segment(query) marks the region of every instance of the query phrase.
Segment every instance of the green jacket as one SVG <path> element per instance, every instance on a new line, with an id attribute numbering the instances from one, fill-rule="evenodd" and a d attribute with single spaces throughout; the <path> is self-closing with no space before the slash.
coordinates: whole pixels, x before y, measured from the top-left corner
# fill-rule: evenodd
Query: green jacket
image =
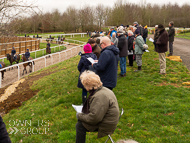
<path id="1" fill-rule="evenodd" d="M 112 91 L 105 87 L 100 87 L 91 98 L 89 102 L 90 108 L 89 110 L 90 112 L 91 113 L 87 114 L 82 113 L 78 114 L 78 118 L 81 122 L 82 121 L 83 126 L 89 131 L 92 132 L 96 130 L 98 127 L 98 138 L 100 138 L 108 135 L 113 133 L 117 126 L 117 124 L 119 120 L 119 108 L 118 103 L 116 97 Z"/>
<path id="2" fill-rule="evenodd" d="M 135 54 L 143 54 L 143 49 L 144 51 L 143 45 L 145 44 L 143 39 L 142 36 L 138 35 L 140 36 L 137 36 L 135 42 L 136 42 L 135 47 Z"/>

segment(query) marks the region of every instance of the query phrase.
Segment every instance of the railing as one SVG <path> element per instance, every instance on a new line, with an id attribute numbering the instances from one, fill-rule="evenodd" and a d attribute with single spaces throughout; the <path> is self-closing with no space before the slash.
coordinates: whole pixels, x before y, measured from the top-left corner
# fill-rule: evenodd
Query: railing
<path id="1" fill-rule="evenodd" d="M 36 60 L 44 59 L 44 64 L 46 68 L 46 57 L 49 56 L 51 57 L 51 65 L 55 64 L 55 61 L 53 64 L 53 55 L 58 55 L 59 57 L 59 59 L 57 63 L 63 61 L 64 61 L 64 59 L 61 59 L 61 54 L 64 53 L 65 53 L 66 56 L 65 61 L 66 60 L 78 54 L 80 50 L 81 52 L 82 50 L 83 45 L 78 45 L 80 46 L 76 46 L 66 50 L 59 52 L 47 55 L 41 57 L 28 61 L 17 64 L 1 69 L 0 70 L 0 88 L 2 88 L 2 75 L 1 71 L 11 68 L 16 67 L 18 67 L 18 81 L 21 78 L 20 73 L 20 66 L 26 63 L 30 63 L 31 61 L 32 65 L 32 72 L 34 72 L 34 70 L 36 63 L 34 66 L 33 62 L 38 61 Z M 76 40 L 72 40 L 75 41 L 83 43 L 85 43 L 77 40 Z M 56 47 L 52 47 L 52 48 L 61 47 L 59 46 L 54 46 Z M 73 39 L 68 39 L 71 40 Z M 43 50 L 45 49 L 40 49 Z M 37 51 L 33 51 L 36 52 L 37 52 Z M 70 57 L 69 55 L 70 52 Z M 37 50 L 39 51 L 41 50 Z M 36 57 L 36 54 L 35 55 Z"/>

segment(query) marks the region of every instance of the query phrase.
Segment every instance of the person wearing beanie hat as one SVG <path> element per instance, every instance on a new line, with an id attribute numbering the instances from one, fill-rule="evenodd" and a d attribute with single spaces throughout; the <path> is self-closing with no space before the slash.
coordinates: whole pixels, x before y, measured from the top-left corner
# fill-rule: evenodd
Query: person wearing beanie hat
<path id="1" fill-rule="evenodd" d="M 148 25 L 144 26 L 143 33 L 143 38 L 146 45 L 146 39 L 148 36 L 148 31 L 147 26 Z"/>
<path id="2" fill-rule="evenodd" d="M 90 67 L 91 63 L 87 58 L 92 58 L 93 60 L 97 60 L 97 56 L 93 53 L 92 52 L 92 48 L 90 44 L 88 43 L 85 45 L 84 45 L 83 49 L 85 53 L 81 55 L 81 58 L 78 64 L 78 71 L 80 72 L 79 77 L 80 77 L 80 76 L 85 70 L 89 70 L 89 65 Z M 78 84 L 77 86 L 78 88 L 82 88 L 82 98 L 83 106 L 87 98 L 87 91 L 82 84 L 80 78 L 79 78 L 78 79 Z"/>
<path id="3" fill-rule="evenodd" d="M 166 74 L 166 63 L 165 52 L 167 52 L 168 48 L 168 34 L 163 25 L 161 24 L 159 24 L 158 27 L 159 32 L 159 36 L 156 42 L 156 52 L 160 53 L 159 54 L 160 68 L 160 74 Z"/>
<path id="4" fill-rule="evenodd" d="M 140 34 L 139 30 L 137 28 L 135 31 L 135 37 L 136 37 L 134 42 L 135 46 L 135 49 L 136 61 L 138 68 L 138 69 L 134 71 L 136 72 L 137 71 L 141 71 L 142 69 L 141 70 L 142 64 L 142 56 L 144 48 L 143 45 L 145 44 L 143 38 Z"/>
<path id="5" fill-rule="evenodd" d="M 170 22 L 169 23 L 169 29 L 168 33 L 169 37 L 169 52 L 168 56 L 172 56 L 173 54 L 173 45 L 175 33 L 174 22 L 172 21 Z"/>

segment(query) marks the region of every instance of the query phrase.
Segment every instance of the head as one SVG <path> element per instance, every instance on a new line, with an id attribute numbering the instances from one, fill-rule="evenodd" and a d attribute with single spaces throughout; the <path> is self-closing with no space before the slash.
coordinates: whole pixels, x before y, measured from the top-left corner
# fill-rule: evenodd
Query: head
<path id="1" fill-rule="evenodd" d="M 155 25 L 155 30 L 158 29 L 158 25 Z"/>
<path id="2" fill-rule="evenodd" d="M 126 38 L 127 36 L 128 38 L 128 32 L 127 32 L 124 34 Z"/>
<path id="3" fill-rule="evenodd" d="M 94 47 L 96 43 L 97 42 L 93 39 L 89 39 L 87 43 L 88 43 L 92 46 L 90 47 Z"/>
<path id="4" fill-rule="evenodd" d="M 125 32 L 126 31 L 120 30 L 117 32 L 118 36 L 123 35 Z"/>
<path id="5" fill-rule="evenodd" d="M 143 27 L 145 28 L 143 29 L 147 29 L 147 25 Z"/>
<path id="6" fill-rule="evenodd" d="M 134 35 L 132 31 L 130 30 L 128 30 L 128 36 L 130 36 Z"/>
<path id="7" fill-rule="evenodd" d="M 92 53 L 92 48 L 90 44 L 88 42 L 86 45 L 85 44 L 83 49 L 85 53 Z"/>
<path id="8" fill-rule="evenodd" d="M 116 37 L 116 33 L 114 31 L 112 34 L 113 39 L 114 38 Z"/>
<path id="9" fill-rule="evenodd" d="M 137 36 L 141 33 L 140 32 L 137 28 L 135 31 L 135 35 Z"/>
<path id="10" fill-rule="evenodd" d="M 104 37 L 102 37 L 100 41 L 100 42 L 102 49 L 107 48 L 105 47 L 111 46 L 111 40 L 106 36 Z"/>
<path id="11" fill-rule="evenodd" d="M 13 50 L 16 48 L 12 47 Z"/>
<path id="12" fill-rule="evenodd" d="M 100 39 L 98 37 L 96 40 L 96 44 L 100 44 Z"/>
<path id="13" fill-rule="evenodd" d="M 114 29 L 114 27 L 112 27 L 111 30 L 112 32 Z"/>
<path id="14" fill-rule="evenodd" d="M 93 89 L 95 90 L 102 86 L 102 83 L 99 76 L 93 72 L 91 71 L 85 71 L 81 74 L 80 78 L 83 85 L 87 91 L 93 90 Z"/>
<path id="15" fill-rule="evenodd" d="M 29 52 L 29 49 L 28 49 L 25 51 Z"/>
<path id="16" fill-rule="evenodd" d="M 135 27 L 138 23 L 139 22 L 134 22 L 133 24 Z"/>
<path id="17" fill-rule="evenodd" d="M 174 26 L 174 22 L 172 21 L 170 22 L 169 23 L 169 27 L 170 27 Z"/>
<path id="18" fill-rule="evenodd" d="M 166 28 L 162 25 L 164 24 L 159 24 L 158 26 L 158 30 L 161 31 Z"/>
<path id="19" fill-rule="evenodd" d="M 132 31 L 134 34 L 137 28 L 135 27 L 133 27 Z"/>

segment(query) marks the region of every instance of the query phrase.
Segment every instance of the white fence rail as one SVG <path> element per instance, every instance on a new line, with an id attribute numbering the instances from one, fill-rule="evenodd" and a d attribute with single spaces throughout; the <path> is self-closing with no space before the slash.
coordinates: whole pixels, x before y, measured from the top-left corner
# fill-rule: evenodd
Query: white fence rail
<path id="1" fill-rule="evenodd" d="M 62 52 L 58 52 L 51 54 L 47 55 L 37 58 L 34 59 L 26 62 L 24 62 L 17 64 L 7 67 L 6 67 L 2 69 L 0 69 L 0 88 L 2 88 L 2 76 L 1 71 L 16 67 L 18 67 L 18 81 L 21 77 L 20 73 L 20 69 L 19 67 L 26 63 L 30 63 L 31 61 L 32 65 L 32 72 L 36 71 L 34 70 L 36 65 L 35 65 L 32 63 L 38 60 L 44 59 L 44 64 L 46 68 L 46 57 L 49 56 L 51 57 L 51 65 L 53 65 L 53 64 L 61 62 L 75 56 L 81 51 L 82 51 L 82 49 L 83 45 L 78 45 L 80 46 L 75 46 L 69 49 L 61 51 Z M 57 55 L 59 58 L 60 59 L 56 62 L 53 62 L 53 55 Z M 65 58 L 62 58 L 61 54 L 64 53 L 65 53 L 66 57 L 65 55 Z M 40 49 L 42 50 L 32 51 L 35 52 L 44 50 L 46 49 Z M 72 40 L 75 41 L 83 43 L 85 43 L 77 40 L 76 40 Z M 61 47 L 59 46 L 54 46 L 56 47 L 52 47 L 52 48 Z M 73 39 L 68 39 L 71 40 Z M 4 86 L 6 86 L 5 84 Z M 35 55 L 36 57 L 36 54 Z"/>

